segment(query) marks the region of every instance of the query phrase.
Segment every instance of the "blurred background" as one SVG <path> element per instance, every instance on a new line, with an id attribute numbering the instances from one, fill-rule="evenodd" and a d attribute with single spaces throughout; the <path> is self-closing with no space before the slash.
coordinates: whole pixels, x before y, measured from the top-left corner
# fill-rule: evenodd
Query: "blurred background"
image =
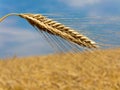
<path id="1" fill-rule="evenodd" d="M 0 3 L 0 17 L 1 17 L 9 13 L 39 13 L 46 16 L 46 17 L 51 18 L 60 22 L 77 30 L 81 33 L 89 37 L 97 42 L 103 49 L 110 48 L 119 47 L 120 43 L 120 0 L 34 0 L 36 1 L 31 0 L 27 1 L 23 0 L 18 1 L 16 0 L 1 0 Z M 52 47 L 49 44 L 30 24 L 29 25 L 27 21 L 16 16 L 13 16 L 9 17 L 4 21 L 0 23 L 0 58 L 8 57 L 12 57 L 15 55 L 19 57 L 23 56 L 40 55 L 53 53 L 54 51 Z"/>

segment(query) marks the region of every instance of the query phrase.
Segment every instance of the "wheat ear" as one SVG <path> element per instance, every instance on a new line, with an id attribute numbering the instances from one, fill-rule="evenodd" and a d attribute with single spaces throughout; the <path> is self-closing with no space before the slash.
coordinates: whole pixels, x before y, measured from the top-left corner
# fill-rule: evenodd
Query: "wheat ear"
<path id="1" fill-rule="evenodd" d="M 19 14 L 11 13 L 13 14 L 9 14 L 5 16 L 0 19 L 0 23 L 2 21 L 7 17 L 13 15 L 19 16 L 27 20 L 32 26 L 36 27 L 40 30 L 42 30 L 49 33 L 49 34 L 56 35 L 66 40 L 74 43 L 84 47 L 93 48 L 97 48 L 97 46 L 95 42 L 91 40 L 87 37 L 70 28 L 65 26 L 65 25 L 62 24 L 52 20 L 53 19 L 49 19 L 44 16 L 40 14 L 33 14 L 27 13 Z"/>

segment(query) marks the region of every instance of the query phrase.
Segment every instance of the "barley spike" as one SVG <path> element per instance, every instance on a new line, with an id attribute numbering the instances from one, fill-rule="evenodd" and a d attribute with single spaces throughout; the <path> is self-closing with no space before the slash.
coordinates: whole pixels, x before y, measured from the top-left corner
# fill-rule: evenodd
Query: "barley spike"
<path id="1" fill-rule="evenodd" d="M 90 48 L 93 49 L 91 48 L 96 48 L 98 47 L 96 43 L 95 42 L 91 40 L 87 37 L 81 34 L 75 30 L 70 28 L 71 27 L 68 27 L 60 23 L 58 23 L 58 22 L 51 19 L 49 19 L 46 17 L 40 14 L 37 14 L 23 13 L 20 14 L 12 13 L 10 14 L 9 14 L 1 18 L 0 17 L 0 22 L 2 22 L 6 17 L 14 15 L 19 16 L 22 18 L 23 18 L 28 21 L 31 25 L 36 27 L 40 30 L 47 32 L 50 34 L 58 36 L 62 38 L 75 44 L 77 44 L 84 47 Z"/>

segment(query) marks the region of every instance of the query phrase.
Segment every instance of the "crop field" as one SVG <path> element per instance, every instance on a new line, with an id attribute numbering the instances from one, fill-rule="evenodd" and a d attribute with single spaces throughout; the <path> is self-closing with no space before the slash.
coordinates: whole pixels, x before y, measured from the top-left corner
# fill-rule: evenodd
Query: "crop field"
<path id="1" fill-rule="evenodd" d="M 120 90 L 120 48 L 115 48 L 117 49 L 97 50 L 96 50 L 92 52 L 85 51 L 87 52 L 73 53 L 75 54 L 70 53 L 66 53 L 54 54 L 43 56 L 37 56 L 25 57 L 17 58 L 17 57 L 1 59 L 0 62 L 0 90 Z"/>

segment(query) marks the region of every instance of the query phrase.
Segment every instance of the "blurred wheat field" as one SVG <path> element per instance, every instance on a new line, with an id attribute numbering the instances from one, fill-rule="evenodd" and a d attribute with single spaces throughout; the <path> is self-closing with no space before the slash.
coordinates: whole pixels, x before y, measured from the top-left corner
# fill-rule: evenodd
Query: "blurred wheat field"
<path id="1" fill-rule="evenodd" d="M 56 54 L 44 56 L 35 56 L 31 57 L 19 58 L 15 57 L 10 59 L 0 60 L 0 90 L 120 90 L 120 49 L 116 48 L 118 49 L 98 50 L 91 52 L 84 52 L 76 53 L 75 55 L 69 54 Z"/>

